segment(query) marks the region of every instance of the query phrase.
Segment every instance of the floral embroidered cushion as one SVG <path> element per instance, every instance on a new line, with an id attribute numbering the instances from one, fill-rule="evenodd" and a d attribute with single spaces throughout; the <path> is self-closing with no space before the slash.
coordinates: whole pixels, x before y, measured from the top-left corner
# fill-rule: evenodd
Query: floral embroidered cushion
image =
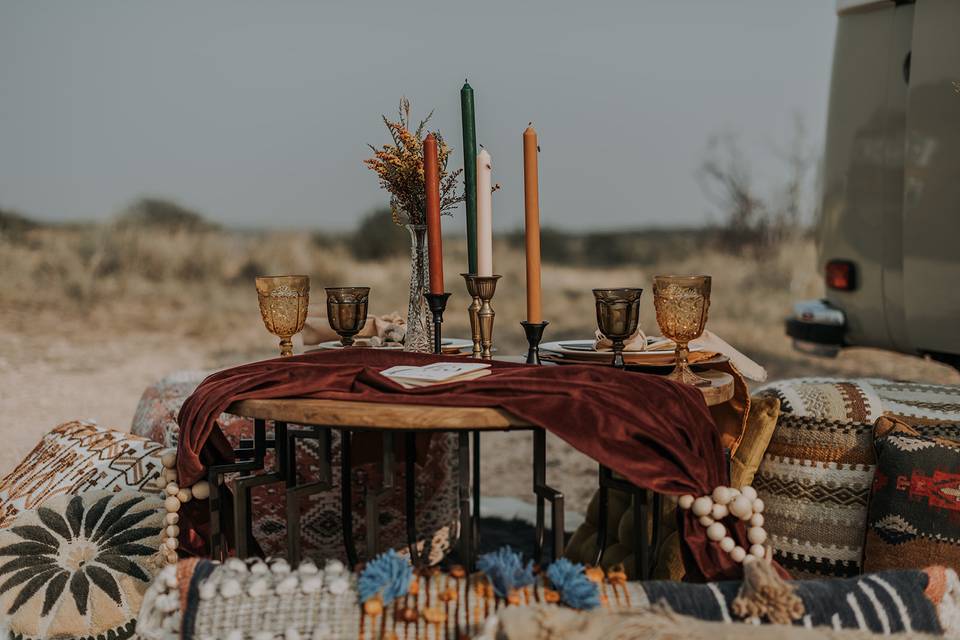
<path id="1" fill-rule="evenodd" d="M 7 529 L 0 530 L 0 619 L 11 638 L 23 639 L 71 638 L 124 640 L 134 636 L 137 617 L 144 594 L 154 577 L 163 566 L 158 553 L 164 513 L 161 497 L 128 491 L 116 492 L 108 490 L 54 497 L 38 508 L 21 512 Z"/>
<path id="2" fill-rule="evenodd" d="M 161 454 L 165 450 L 163 446 L 147 439 L 100 427 L 93 423 L 84 421 L 72 421 L 60 425 L 44 436 L 40 442 L 13 471 L 0 480 L 0 528 L 7 527 L 20 511 L 37 508 L 53 497 L 65 494 L 77 494 L 100 489 L 109 489 L 115 491 L 131 490 L 158 495 L 163 489 Z"/>

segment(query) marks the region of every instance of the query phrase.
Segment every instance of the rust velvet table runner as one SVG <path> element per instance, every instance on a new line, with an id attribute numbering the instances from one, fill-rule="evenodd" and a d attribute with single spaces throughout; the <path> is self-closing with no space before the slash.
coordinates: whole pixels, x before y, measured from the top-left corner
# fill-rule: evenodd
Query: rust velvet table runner
<path id="1" fill-rule="evenodd" d="M 541 367 L 492 362 L 492 374 L 477 380 L 408 390 L 379 374 L 382 369 L 399 364 L 417 365 L 446 360 L 461 362 L 462 358 L 359 349 L 317 352 L 247 364 L 219 372 L 207 377 L 182 406 L 178 419 L 180 427 L 177 464 L 182 485 L 189 486 L 203 477 L 206 464 L 232 461 L 232 449 L 215 421 L 234 400 L 297 397 L 445 406 L 496 407 L 554 434 L 584 454 L 614 470 L 639 487 L 670 495 L 704 495 L 729 482 L 720 435 L 699 391 L 657 376 L 588 365 Z M 714 580 L 739 576 L 738 566 L 714 543 L 710 543 L 690 509 L 680 514 L 686 564 L 691 577 Z M 738 543 L 748 548 L 744 527 L 739 522 L 730 532 Z"/>

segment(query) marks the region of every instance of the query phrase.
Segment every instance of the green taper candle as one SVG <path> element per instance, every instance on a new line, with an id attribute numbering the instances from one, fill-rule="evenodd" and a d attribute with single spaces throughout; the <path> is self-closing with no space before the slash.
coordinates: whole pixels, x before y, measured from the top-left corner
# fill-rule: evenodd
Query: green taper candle
<path id="1" fill-rule="evenodd" d="M 468 261 L 469 273 L 477 274 L 477 210 L 476 187 L 476 157 L 477 153 L 473 89 L 465 79 L 461 92 L 462 132 L 463 136 L 464 172 L 466 218 Z"/>

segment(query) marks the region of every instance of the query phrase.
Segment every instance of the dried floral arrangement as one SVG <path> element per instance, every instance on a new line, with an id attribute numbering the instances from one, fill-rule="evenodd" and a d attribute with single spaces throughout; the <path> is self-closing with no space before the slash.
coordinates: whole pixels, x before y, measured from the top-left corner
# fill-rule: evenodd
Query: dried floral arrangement
<path id="1" fill-rule="evenodd" d="M 391 194 L 390 204 L 394 222 L 398 224 L 425 224 L 425 196 L 422 140 L 428 132 L 425 127 L 432 116 L 433 111 L 420 121 L 415 130 L 411 131 L 410 101 L 405 97 L 400 100 L 398 121 L 382 116 L 393 142 L 379 148 L 369 145 L 375 156 L 365 160 L 364 164 L 378 175 L 381 186 Z M 432 131 L 437 140 L 440 184 L 440 208 L 442 214 L 449 215 L 451 209 L 464 200 L 464 194 L 457 192 L 458 179 L 463 169 L 448 173 L 447 164 L 452 150 L 446 143 L 439 131 Z"/>

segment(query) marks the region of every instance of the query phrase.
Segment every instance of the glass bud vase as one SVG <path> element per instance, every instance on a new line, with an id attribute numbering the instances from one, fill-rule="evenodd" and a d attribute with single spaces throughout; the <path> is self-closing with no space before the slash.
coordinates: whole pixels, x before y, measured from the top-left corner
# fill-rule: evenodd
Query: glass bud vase
<path id="1" fill-rule="evenodd" d="M 429 308 L 424 295 L 429 289 L 429 270 L 428 251 L 426 239 L 426 225 L 406 224 L 411 240 L 411 266 L 409 298 L 404 350 L 409 352 L 432 353 L 432 324 Z"/>

